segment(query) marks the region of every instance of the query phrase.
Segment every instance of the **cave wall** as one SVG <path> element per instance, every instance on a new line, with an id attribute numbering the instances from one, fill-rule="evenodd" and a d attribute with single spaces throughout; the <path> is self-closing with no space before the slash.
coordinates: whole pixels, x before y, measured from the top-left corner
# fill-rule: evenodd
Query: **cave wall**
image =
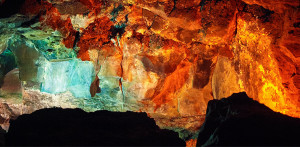
<path id="1" fill-rule="evenodd" d="M 118 111 L 140 111 L 147 112 L 149 116 L 154 118 L 159 126 L 178 130 L 185 129 L 191 131 L 197 131 L 204 120 L 206 107 L 209 100 L 227 97 L 234 93 L 245 91 L 251 97 L 275 111 L 295 117 L 300 117 L 299 79 L 300 75 L 299 46 L 299 1 L 288 0 L 280 1 L 260 0 L 262 1 L 248 0 L 147 0 L 102 1 L 94 0 L 26 0 L 15 2 L 17 11 L 9 15 L 1 11 L 0 32 L 0 53 L 10 51 L 14 54 L 20 81 L 22 86 L 15 92 L 5 93 L 5 88 L 1 87 L 1 105 L 2 112 L 1 117 L 6 120 L 24 113 L 30 113 L 38 109 L 51 107 L 74 108 L 81 108 L 87 111 L 103 110 Z M 11 5 L 15 1 L 1 0 L 1 9 Z M 1 65 L 6 64 L 1 57 Z M 6 73 L 0 76 L 5 79 Z"/>

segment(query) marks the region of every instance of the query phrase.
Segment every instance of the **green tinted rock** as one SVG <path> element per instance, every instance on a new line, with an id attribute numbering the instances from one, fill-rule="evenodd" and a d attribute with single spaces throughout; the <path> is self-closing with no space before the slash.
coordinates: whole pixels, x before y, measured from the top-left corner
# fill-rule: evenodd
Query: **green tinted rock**
<path id="1" fill-rule="evenodd" d="M 13 69 L 17 67 L 17 66 L 14 54 L 9 50 L 7 49 L 1 54 L 0 55 L 0 88 L 3 83 L 3 79 L 6 74 Z"/>
<path id="2" fill-rule="evenodd" d="M 30 44 L 22 39 L 18 38 L 13 40 L 12 41 L 9 47 L 15 55 L 20 72 L 20 80 L 23 81 L 28 81 L 35 80 L 37 76 L 37 67 L 36 63 L 40 55 L 40 53 L 34 48 L 29 46 Z"/>

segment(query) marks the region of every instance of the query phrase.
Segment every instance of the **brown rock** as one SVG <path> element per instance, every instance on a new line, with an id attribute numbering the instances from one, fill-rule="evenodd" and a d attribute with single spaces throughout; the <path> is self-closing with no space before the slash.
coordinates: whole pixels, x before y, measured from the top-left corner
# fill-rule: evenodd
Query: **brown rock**
<path id="1" fill-rule="evenodd" d="M 91 97 L 93 97 L 97 94 L 95 93 L 100 93 L 101 91 L 100 86 L 99 88 L 100 81 L 97 75 L 96 76 L 96 77 L 94 81 L 92 83 L 90 87 L 90 91 Z"/>

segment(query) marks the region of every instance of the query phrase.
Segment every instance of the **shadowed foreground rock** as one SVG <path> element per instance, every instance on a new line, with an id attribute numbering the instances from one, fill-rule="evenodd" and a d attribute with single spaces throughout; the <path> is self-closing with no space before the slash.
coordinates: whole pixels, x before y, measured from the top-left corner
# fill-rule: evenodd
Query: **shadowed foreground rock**
<path id="1" fill-rule="evenodd" d="M 208 105 L 205 122 L 200 131 L 198 139 L 197 146 L 222 146 L 227 145 L 231 146 L 235 145 L 244 146 L 257 146 L 255 145 L 264 146 L 269 145 L 282 146 L 291 145 L 296 146 L 300 145 L 299 137 L 300 131 L 300 119 L 287 116 L 273 111 L 264 105 L 257 102 L 248 97 L 245 93 L 237 93 L 239 94 L 234 94 L 228 98 L 219 100 L 213 100 L 208 103 Z"/>
<path id="2" fill-rule="evenodd" d="M 146 113 L 124 112 L 126 113 L 117 112 L 99 111 L 91 113 L 87 113 L 79 109 L 68 109 L 53 108 L 49 109 L 42 109 L 28 115 L 21 115 L 18 119 L 11 121 L 11 125 L 9 131 L 6 135 L 6 145 L 85 145 L 108 146 L 185 146 L 185 142 L 179 138 L 177 133 L 167 130 L 161 130 L 155 123 L 153 119 L 147 117 Z"/>
<path id="3" fill-rule="evenodd" d="M 0 125 L 0 146 L 4 146 L 5 144 L 5 137 L 4 139 L 5 129 L 4 131 Z"/>

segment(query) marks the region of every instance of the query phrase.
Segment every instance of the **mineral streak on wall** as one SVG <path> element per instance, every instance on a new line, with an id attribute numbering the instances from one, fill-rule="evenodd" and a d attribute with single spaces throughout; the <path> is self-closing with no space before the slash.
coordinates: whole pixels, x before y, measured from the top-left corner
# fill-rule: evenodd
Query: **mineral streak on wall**
<path id="1" fill-rule="evenodd" d="M 100 110 L 104 109 L 114 111 L 144 111 L 154 118 L 159 126 L 166 128 L 170 128 L 182 133 L 182 138 L 189 140 L 188 144 L 193 145 L 197 140 L 183 130 L 194 132 L 198 130 L 204 120 L 207 104 L 209 100 L 227 97 L 234 93 L 245 91 L 251 97 L 275 111 L 295 117 L 300 117 L 300 64 L 299 33 L 300 29 L 299 0 L 278 0 L 274 1 L 266 0 L 192 0 L 85 0 L 24 0 L 17 15 L 6 16 L 0 20 L 0 50 L 1 56 L 8 52 L 14 54 L 22 85 L 19 89 L 22 93 L 22 100 L 3 94 L 0 100 L 9 106 L 23 105 L 22 111 L 16 107 L 12 110 L 28 113 L 41 108 L 57 106 L 62 107 L 78 107 L 88 111 Z M 7 72 L 1 65 L 0 80 L 5 78 Z M 9 119 L 11 113 L 5 112 L 1 117 Z M 7 64 L 7 57 L 0 60 L 2 65 Z M 8 0 L 0 4 L 4 7 Z"/>

